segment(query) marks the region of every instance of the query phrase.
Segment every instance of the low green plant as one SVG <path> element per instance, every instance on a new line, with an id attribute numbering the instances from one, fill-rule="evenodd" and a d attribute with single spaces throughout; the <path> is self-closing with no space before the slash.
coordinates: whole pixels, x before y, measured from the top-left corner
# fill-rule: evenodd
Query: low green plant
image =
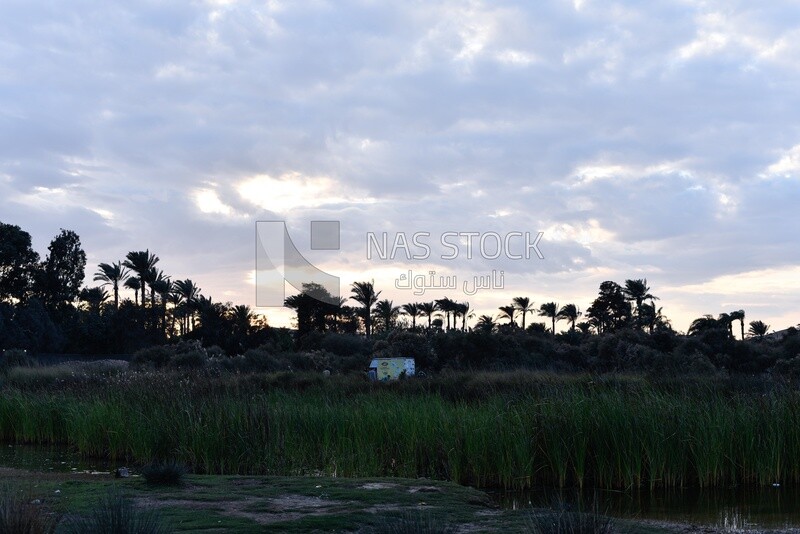
<path id="1" fill-rule="evenodd" d="M 169 486 L 183 485 L 184 478 L 188 471 L 187 465 L 174 460 L 167 460 L 165 461 L 155 461 L 145 466 L 141 470 L 141 475 L 149 485 Z"/>
<path id="2" fill-rule="evenodd" d="M 44 514 L 41 504 L 36 504 L 28 497 L 14 492 L 9 487 L 0 488 L 0 533 L 7 534 L 44 534 L 52 531 L 52 521 Z"/>
<path id="3" fill-rule="evenodd" d="M 111 533 L 130 534 L 166 534 L 173 531 L 163 520 L 156 510 L 139 508 L 117 488 L 110 490 L 89 514 L 77 516 L 67 516 L 57 527 L 56 534 L 107 534 Z"/>

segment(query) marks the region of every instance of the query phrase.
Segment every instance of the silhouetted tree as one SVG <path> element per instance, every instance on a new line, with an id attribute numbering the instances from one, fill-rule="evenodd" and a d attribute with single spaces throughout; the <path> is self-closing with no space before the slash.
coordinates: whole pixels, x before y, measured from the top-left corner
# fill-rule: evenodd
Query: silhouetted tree
<path id="1" fill-rule="evenodd" d="M 594 300 L 591 306 L 587 309 L 586 314 L 591 324 L 597 329 L 598 333 L 612 332 L 624 327 L 630 322 L 631 316 L 631 307 L 620 285 L 612 281 L 606 281 L 601 283 L 598 297 Z"/>
<path id="2" fill-rule="evenodd" d="M 98 270 L 94 276 L 93 281 L 100 281 L 104 283 L 100 286 L 112 285 L 115 309 L 119 309 L 119 286 L 127 280 L 128 274 L 127 269 L 119 262 L 109 264 L 101 262 L 98 266 Z"/>
<path id="3" fill-rule="evenodd" d="M 25 300 L 31 293 L 39 259 L 39 255 L 32 249 L 30 233 L 23 231 L 20 227 L 0 222 L 0 300 Z"/>
<path id="4" fill-rule="evenodd" d="M 761 339 L 769 332 L 770 326 L 759 320 L 749 322 L 749 327 L 748 334 L 752 337 L 757 337 Z"/>
<path id="5" fill-rule="evenodd" d="M 575 330 L 575 325 L 577 320 L 582 314 L 579 309 L 575 304 L 569 304 L 562 306 L 558 313 L 558 318 L 561 319 L 568 320 L 570 323 L 570 330 L 573 331 Z"/>
<path id="6" fill-rule="evenodd" d="M 427 317 L 428 325 L 429 330 L 432 325 L 432 319 L 437 310 L 436 306 L 434 302 L 426 302 L 418 304 L 421 315 Z"/>
<path id="7" fill-rule="evenodd" d="M 559 309 L 558 304 L 554 302 L 547 302 L 549 303 L 544 303 L 540 306 L 538 315 L 544 317 L 550 318 L 552 322 L 552 331 L 553 335 L 555 335 L 555 328 L 556 322 L 559 317 L 558 313 Z"/>
<path id="8" fill-rule="evenodd" d="M 375 305 L 374 316 L 382 327 L 384 331 L 388 331 L 394 328 L 396 320 L 400 313 L 400 307 L 393 306 L 393 301 L 385 299 L 377 302 Z"/>
<path id="9" fill-rule="evenodd" d="M 80 238 L 75 232 L 63 229 L 51 242 L 48 248 L 49 253 L 42 267 L 39 291 L 46 305 L 54 307 L 73 302 L 77 300 L 85 275 L 86 255 L 81 246 Z"/>
<path id="10" fill-rule="evenodd" d="M 411 317 L 412 323 L 412 330 L 416 330 L 416 319 L 421 313 L 418 303 L 407 303 L 402 306 L 402 313 Z"/>
<path id="11" fill-rule="evenodd" d="M 521 326 L 524 330 L 526 327 L 526 317 L 527 313 L 536 311 L 533 304 L 528 297 L 514 297 L 512 303 L 517 309 L 521 313 L 522 319 Z"/>
<path id="12" fill-rule="evenodd" d="M 374 281 L 369 282 L 354 282 L 351 286 L 351 299 L 360 304 L 362 308 L 361 312 L 364 323 L 366 337 L 371 336 L 372 314 L 373 307 L 376 303 L 381 292 L 376 292 L 374 286 Z"/>
<path id="13" fill-rule="evenodd" d="M 146 304 L 146 289 L 148 278 L 152 276 L 152 271 L 160 259 L 148 250 L 142 251 L 134 251 L 130 252 L 126 255 L 126 259 L 123 263 L 124 266 L 132 270 L 139 278 L 141 293 L 141 304 L 143 308 Z"/>

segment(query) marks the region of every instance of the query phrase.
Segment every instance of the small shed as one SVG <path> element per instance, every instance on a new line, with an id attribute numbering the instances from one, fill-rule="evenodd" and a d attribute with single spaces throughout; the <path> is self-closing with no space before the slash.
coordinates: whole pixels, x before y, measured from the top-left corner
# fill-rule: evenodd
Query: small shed
<path id="1" fill-rule="evenodd" d="M 402 376 L 414 376 L 415 372 L 415 360 L 412 358 L 375 358 L 370 362 L 369 375 L 372 380 L 378 380 L 383 381 L 399 379 Z"/>

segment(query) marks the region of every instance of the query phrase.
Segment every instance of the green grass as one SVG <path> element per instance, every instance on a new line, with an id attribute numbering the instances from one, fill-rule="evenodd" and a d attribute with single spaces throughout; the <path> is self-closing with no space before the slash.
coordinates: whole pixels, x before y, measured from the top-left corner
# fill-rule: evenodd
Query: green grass
<path id="1" fill-rule="evenodd" d="M 0 441 L 68 445 L 88 456 L 122 459 L 143 464 L 155 458 L 174 458 L 198 473 L 249 475 L 302 475 L 427 477 L 486 487 L 525 488 L 540 485 L 602 487 L 607 488 L 709 486 L 800 482 L 800 393 L 790 391 L 736 390 L 723 383 L 652 385 L 638 378 L 528 375 L 447 376 L 437 380 L 378 385 L 351 379 L 285 376 L 211 377 L 203 375 L 120 373 L 88 388 L 65 386 L 51 391 L 7 385 L 0 397 Z"/>

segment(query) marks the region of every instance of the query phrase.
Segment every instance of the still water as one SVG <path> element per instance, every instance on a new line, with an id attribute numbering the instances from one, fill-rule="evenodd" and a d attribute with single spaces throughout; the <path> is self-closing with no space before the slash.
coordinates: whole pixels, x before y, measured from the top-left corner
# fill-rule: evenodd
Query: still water
<path id="1" fill-rule="evenodd" d="M 596 511 L 614 517 L 688 523 L 735 530 L 749 528 L 781 528 L 800 527 L 800 487 L 746 487 L 744 488 L 704 490 L 636 491 L 627 492 L 602 490 L 557 490 L 548 488 L 518 492 L 489 492 L 494 500 L 504 508 L 519 509 L 534 507 L 566 506 L 574 510 Z M 125 463 L 99 459 L 87 459 L 68 449 L 25 445 L 0 445 L 0 466 L 43 472 L 75 472 L 106 475 Z"/>
<path id="2" fill-rule="evenodd" d="M 53 472 L 65 472 L 97 474 L 108 474 L 118 467 L 122 467 L 124 463 L 116 464 L 108 460 L 100 459 L 86 459 L 66 448 L 56 448 L 27 445 L 7 445 L 0 445 L 0 466 L 34 471 Z"/>
<path id="3" fill-rule="evenodd" d="M 635 491 L 582 490 L 584 491 L 543 489 L 520 492 L 491 493 L 493 497 L 502 507 L 516 509 L 535 507 L 565 506 L 573 510 L 597 511 L 613 517 L 689 523 L 733 530 L 756 528 L 788 528 L 800 526 L 800 487 L 744 487 L 740 488 L 705 490 Z"/>

